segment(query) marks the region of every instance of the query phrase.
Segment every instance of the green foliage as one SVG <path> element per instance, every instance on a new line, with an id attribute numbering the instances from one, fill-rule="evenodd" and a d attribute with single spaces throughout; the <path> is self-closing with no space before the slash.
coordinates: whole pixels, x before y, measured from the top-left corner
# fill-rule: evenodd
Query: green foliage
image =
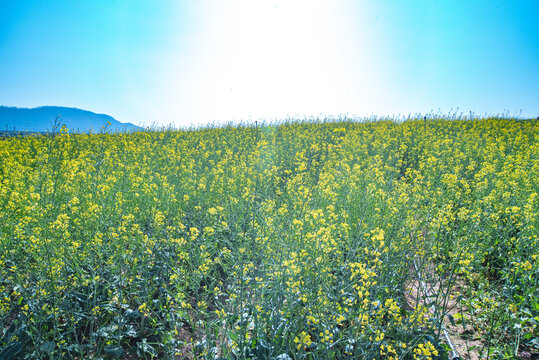
<path id="1" fill-rule="evenodd" d="M 539 350 L 538 232 L 539 150 L 537 121 L 518 122 L 510 119 L 459 120 L 438 118 L 427 120 L 354 122 L 350 121 L 318 121 L 256 126 L 232 126 L 176 131 L 171 130 L 125 134 L 71 134 L 63 127 L 50 136 L 12 138 L 0 141 L 0 359 L 140 358 L 199 359 L 447 359 L 449 350 L 440 336 L 443 322 L 468 325 L 484 340 L 478 352 L 485 357 L 507 358 Z M 450 314 L 449 302 L 457 302 L 460 312 Z M 427 295 L 418 284 L 420 277 L 432 292 Z"/>

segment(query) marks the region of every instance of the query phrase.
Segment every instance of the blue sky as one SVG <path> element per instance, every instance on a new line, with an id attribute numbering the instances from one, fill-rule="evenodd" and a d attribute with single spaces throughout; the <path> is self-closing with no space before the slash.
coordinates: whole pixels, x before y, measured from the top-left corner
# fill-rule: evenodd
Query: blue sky
<path id="1" fill-rule="evenodd" d="M 183 126 L 218 121 L 352 114 L 361 116 L 461 112 L 481 115 L 506 113 L 523 117 L 539 117 L 539 1 L 507 0 L 372 0 L 236 0 L 144 1 L 140 0 L 44 1 L 0 0 L 0 105 L 31 107 L 46 105 L 72 106 L 110 115 L 124 122 Z"/>

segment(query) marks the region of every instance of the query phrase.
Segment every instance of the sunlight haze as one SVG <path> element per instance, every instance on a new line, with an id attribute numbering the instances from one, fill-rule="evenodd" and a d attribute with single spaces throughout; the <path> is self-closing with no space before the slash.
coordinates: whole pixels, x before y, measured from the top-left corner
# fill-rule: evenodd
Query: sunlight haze
<path id="1" fill-rule="evenodd" d="M 535 1 L 376 1 L 236 0 L 169 1 L 149 2 L 139 1 L 48 2 L 44 1 L 4 2 L 0 6 L 0 105 L 27 107 L 47 105 L 70 106 L 108 114 L 121 121 L 142 125 L 167 125 L 182 126 L 234 120 L 281 119 L 285 117 L 399 115 L 422 113 L 472 112 L 478 115 L 506 113 L 513 116 L 539 117 L 539 32 L 536 23 L 539 7 Z"/>

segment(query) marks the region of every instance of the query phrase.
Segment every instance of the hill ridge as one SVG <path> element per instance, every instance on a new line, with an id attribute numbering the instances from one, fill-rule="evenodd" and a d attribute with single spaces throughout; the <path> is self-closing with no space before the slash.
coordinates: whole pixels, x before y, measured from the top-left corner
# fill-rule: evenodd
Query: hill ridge
<path id="1" fill-rule="evenodd" d="M 0 130 L 4 131 L 23 132 L 45 132 L 52 131 L 55 123 L 58 118 L 59 124 L 64 125 L 72 132 L 98 132 L 105 127 L 113 132 L 124 131 L 133 131 L 142 130 L 142 128 L 131 123 L 123 123 L 117 120 L 112 116 L 74 107 L 54 106 L 42 106 L 31 108 L 23 108 L 11 106 L 0 106 Z"/>

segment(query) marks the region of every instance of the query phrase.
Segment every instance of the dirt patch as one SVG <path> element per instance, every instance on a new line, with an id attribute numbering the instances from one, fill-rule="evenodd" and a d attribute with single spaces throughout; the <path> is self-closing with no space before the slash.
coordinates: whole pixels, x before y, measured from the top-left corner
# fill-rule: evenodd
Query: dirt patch
<path id="1" fill-rule="evenodd" d="M 481 328 L 473 324 L 470 318 L 470 310 L 464 304 L 461 295 L 466 293 L 466 289 L 471 285 L 466 282 L 464 278 L 455 274 L 453 279 L 448 283 L 446 278 L 441 280 L 447 282 L 440 287 L 440 278 L 435 272 L 433 266 L 427 264 L 419 277 L 413 266 L 409 274 L 409 281 L 406 285 L 405 301 L 410 311 L 419 305 L 430 306 L 431 313 L 443 311 L 443 327 L 460 359 L 465 360 L 477 360 L 485 358 L 489 343 Z M 521 345 L 517 357 L 522 360 L 539 360 L 539 352 Z M 441 340 L 448 344 L 442 331 L 440 335 Z"/>
<path id="2" fill-rule="evenodd" d="M 179 331 L 177 336 L 180 341 L 185 345 L 183 349 L 177 355 L 179 359 L 189 359 L 189 360 L 194 358 L 193 353 L 193 337 L 192 330 L 187 328 L 187 327 L 182 326 Z"/>
<path id="3" fill-rule="evenodd" d="M 486 345 L 482 339 L 481 334 L 469 324 L 462 320 L 462 316 L 468 313 L 468 309 L 459 302 L 457 300 L 462 288 L 459 282 L 462 280 L 458 279 L 456 283 L 451 290 L 449 295 L 445 293 L 443 297 L 447 299 L 445 304 L 446 308 L 446 313 L 449 315 L 444 317 L 444 326 L 451 341 L 454 347 L 461 359 L 472 360 L 480 359 L 479 353 Z M 449 316 L 452 316 L 454 320 L 454 324 L 450 319 Z"/>
<path id="4" fill-rule="evenodd" d="M 443 308 L 446 315 L 443 319 L 443 327 L 453 347 L 460 359 L 465 360 L 480 360 L 480 353 L 484 348 L 486 344 L 482 340 L 480 332 L 475 329 L 469 324 L 461 320 L 467 312 L 467 309 L 461 305 L 461 302 L 457 301 L 462 287 L 462 280 L 458 279 L 447 293 L 440 290 L 440 282 L 430 283 L 420 280 L 413 266 L 410 270 L 410 280 L 406 287 L 407 291 L 405 297 L 408 306 L 411 310 L 419 305 L 429 307 L 429 311 L 434 311 L 433 307 L 437 309 Z M 434 279 L 434 269 L 428 269 L 427 273 L 430 279 Z M 440 335 L 443 342 L 448 343 L 442 331 Z"/>

